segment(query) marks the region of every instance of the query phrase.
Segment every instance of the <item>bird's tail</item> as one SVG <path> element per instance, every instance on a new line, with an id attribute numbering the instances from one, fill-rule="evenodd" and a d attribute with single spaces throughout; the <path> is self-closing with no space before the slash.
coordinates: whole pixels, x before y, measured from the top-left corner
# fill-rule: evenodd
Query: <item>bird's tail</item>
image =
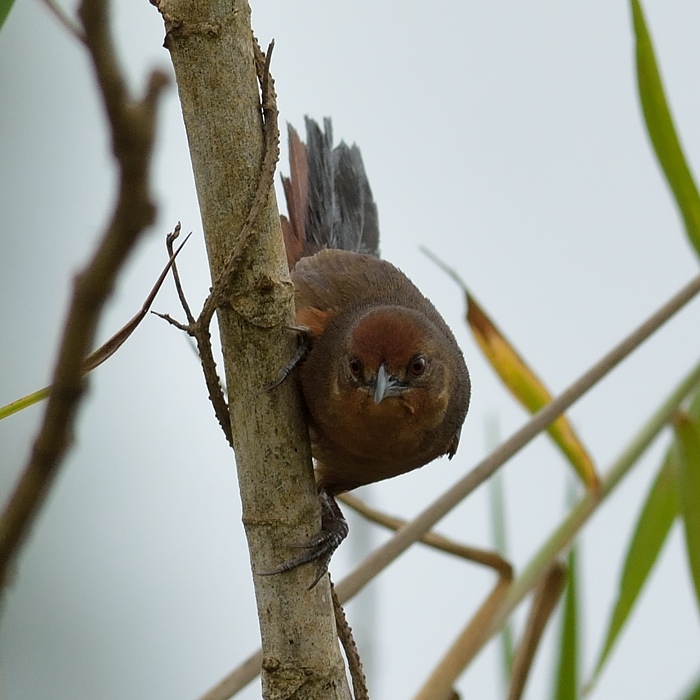
<path id="1" fill-rule="evenodd" d="M 356 145 L 348 146 L 343 142 L 333 148 L 332 124 L 329 118 L 324 119 L 324 130 L 313 120 L 306 117 L 307 144 L 303 144 L 293 126 L 288 126 L 289 140 L 290 176 L 282 179 L 289 217 L 280 217 L 290 269 L 302 258 L 325 248 L 340 249 L 379 256 L 379 233 L 377 209 L 365 171 L 360 151 Z"/>

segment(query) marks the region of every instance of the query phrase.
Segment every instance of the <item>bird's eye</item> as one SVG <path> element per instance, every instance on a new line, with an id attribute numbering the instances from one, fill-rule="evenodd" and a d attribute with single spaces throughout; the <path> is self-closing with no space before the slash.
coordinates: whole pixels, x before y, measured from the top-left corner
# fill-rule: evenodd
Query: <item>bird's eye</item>
<path id="1" fill-rule="evenodd" d="M 362 369 L 360 361 L 356 357 L 351 357 L 348 362 L 348 366 L 349 370 L 353 377 L 357 378 L 360 374 Z"/>
<path id="2" fill-rule="evenodd" d="M 426 359 L 422 356 L 416 356 L 411 362 L 409 366 L 409 371 L 413 376 L 417 377 L 423 374 L 426 368 Z"/>

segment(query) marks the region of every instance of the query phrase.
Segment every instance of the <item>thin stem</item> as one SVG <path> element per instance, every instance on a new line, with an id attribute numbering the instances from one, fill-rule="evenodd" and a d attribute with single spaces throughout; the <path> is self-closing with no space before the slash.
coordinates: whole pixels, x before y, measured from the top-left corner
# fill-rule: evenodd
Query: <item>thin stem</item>
<path id="1" fill-rule="evenodd" d="M 66 12 L 55 0 L 42 0 L 44 4 L 66 30 L 82 43 L 85 43 L 86 37 L 82 29 Z"/>
<path id="2" fill-rule="evenodd" d="M 438 550 L 493 569 L 501 576 L 509 580 L 513 578 L 513 572 L 511 564 L 496 552 L 465 545 L 431 531 L 427 533 L 420 539 L 421 543 Z M 387 528 L 396 531 L 405 525 L 406 521 L 389 515 L 371 507 L 359 499 L 346 493 L 337 498 L 342 502 L 370 521 Z"/>

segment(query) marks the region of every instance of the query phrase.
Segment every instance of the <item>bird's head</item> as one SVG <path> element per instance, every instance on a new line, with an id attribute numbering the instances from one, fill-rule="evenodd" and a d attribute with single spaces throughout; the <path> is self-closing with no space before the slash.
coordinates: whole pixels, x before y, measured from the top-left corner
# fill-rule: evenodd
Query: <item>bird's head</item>
<path id="1" fill-rule="evenodd" d="M 347 345 L 339 367 L 338 388 L 341 394 L 354 394 L 365 411 L 372 415 L 413 415 L 428 411 L 437 423 L 442 416 L 448 403 L 449 368 L 444 351 L 444 338 L 424 315 L 405 307 L 387 306 L 372 309 L 362 316 L 349 332 Z"/>

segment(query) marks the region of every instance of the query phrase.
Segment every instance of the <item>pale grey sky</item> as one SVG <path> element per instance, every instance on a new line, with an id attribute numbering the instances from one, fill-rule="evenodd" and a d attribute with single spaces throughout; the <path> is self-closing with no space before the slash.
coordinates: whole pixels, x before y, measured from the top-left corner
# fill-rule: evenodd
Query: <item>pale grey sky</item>
<path id="1" fill-rule="evenodd" d="M 626 2 L 354 2 L 253 2 L 253 24 L 262 44 L 277 40 L 273 62 L 282 120 L 301 126 L 305 115 L 333 118 L 336 138 L 359 144 L 379 208 L 383 256 L 401 267 L 440 308 L 461 342 L 472 373 L 474 393 L 458 456 L 372 488 L 372 501 L 392 514 L 411 517 L 485 455 L 486 422 L 496 416 L 504 438 L 526 420 L 480 357 L 462 322 L 463 304 L 458 289 L 417 250 L 425 244 L 451 263 L 555 393 L 563 388 L 698 271 L 697 265 L 644 133 L 635 87 L 631 22 Z M 0 699 L 195 698 L 257 647 L 258 634 L 233 463 L 209 407 L 197 362 L 182 336 L 151 317 L 121 351 L 96 373 L 79 421 L 75 445 L 19 565 L 0 626 Z M 72 273 L 85 261 L 108 214 L 114 177 L 102 116 L 84 53 L 36 0 L 21 1 L 0 33 L 0 218 L 2 364 L 0 405 L 42 386 L 49 376 Z M 376 699 L 409 698 L 493 583 L 492 574 L 415 547 L 371 587 L 376 635 L 370 689 Z M 700 628 L 684 560 L 680 529 L 675 527 L 660 564 L 593 697 L 674 700 L 698 671 Z M 605 470 L 643 421 L 696 360 L 700 337 L 700 302 L 694 302 L 569 414 L 601 470 Z M 196 200 L 178 103 L 173 89 L 164 102 L 156 167 L 159 220 L 123 276 L 100 333 L 105 339 L 138 309 L 165 260 L 163 236 L 178 221 L 195 233 L 181 259 L 182 275 L 195 307 L 209 285 Z M 668 438 L 667 434 L 588 526 L 582 541 L 585 676 L 590 671 L 615 594 L 621 553 Z M 564 511 L 567 464 L 542 437 L 504 468 L 512 561 L 520 568 L 556 526 Z M 700 158 L 698 4 L 688 0 L 644 3 L 676 118 L 691 164 Z M 147 1 L 115 3 L 117 43 L 135 86 L 154 64 L 170 70 L 159 15 Z M 42 408 L 33 408 L 0 424 L 0 489 L 6 494 L 22 465 Z M 440 530 L 470 544 L 490 546 L 487 490 L 482 488 L 440 525 Z M 458 684 L 465 698 L 499 698 L 497 649 L 492 643 Z M 536 660 L 526 698 L 549 698 L 552 660 L 551 632 Z M 332 564 L 335 579 L 347 571 L 353 544 L 345 544 Z M 154 304 L 159 311 L 179 312 L 169 287 Z M 259 697 L 254 685 L 242 697 Z"/>

